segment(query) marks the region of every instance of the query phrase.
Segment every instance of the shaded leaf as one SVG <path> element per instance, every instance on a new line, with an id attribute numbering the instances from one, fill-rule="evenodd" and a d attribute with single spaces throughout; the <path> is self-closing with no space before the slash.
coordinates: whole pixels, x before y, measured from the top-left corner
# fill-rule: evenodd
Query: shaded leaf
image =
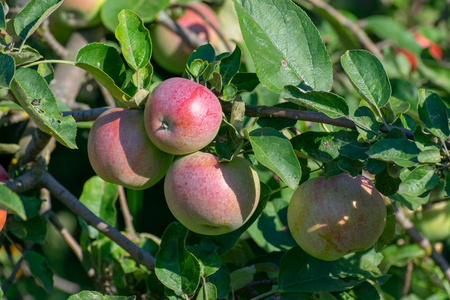
<path id="1" fill-rule="evenodd" d="M 186 236 L 188 231 L 185 227 L 178 223 L 171 223 L 166 229 L 162 237 L 160 249 L 156 255 L 156 260 L 155 273 L 158 278 L 165 286 L 179 294 L 182 293 L 190 295 L 194 293 L 200 281 L 200 276 L 201 268 L 200 264 L 193 254 L 186 250 L 185 245 Z"/>
<path id="2" fill-rule="evenodd" d="M 24 256 L 25 260 L 28 264 L 31 273 L 34 278 L 43 285 L 44 288 L 47 293 L 51 292 L 53 288 L 53 273 L 49 267 L 46 258 L 38 253 L 33 251 L 29 251 Z"/>
<path id="3" fill-rule="evenodd" d="M 434 135 L 438 137 L 443 141 L 444 141 L 449 137 L 450 133 L 448 115 L 446 106 L 438 94 L 424 89 L 420 89 L 418 93 L 418 111 L 420 119 L 424 124 Z"/>
<path id="4" fill-rule="evenodd" d="M 14 60 L 10 55 L 0 52 L 0 88 L 4 88 L 9 89 L 15 73 L 15 62 Z"/>

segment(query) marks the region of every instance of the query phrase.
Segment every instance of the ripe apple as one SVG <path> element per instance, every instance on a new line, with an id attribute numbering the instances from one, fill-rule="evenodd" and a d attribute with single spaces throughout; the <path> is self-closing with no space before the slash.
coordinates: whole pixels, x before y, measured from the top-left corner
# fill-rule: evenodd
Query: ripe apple
<path id="1" fill-rule="evenodd" d="M 317 258 L 330 261 L 335 260 L 349 253 L 368 249 L 375 243 L 384 230 L 386 219 L 386 209 L 383 197 L 368 179 L 360 175 L 352 177 L 346 173 L 327 179 L 323 176 L 310 179 L 299 186 L 292 196 L 288 209 L 288 226 L 295 240 L 304 251 Z"/>
<path id="2" fill-rule="evenodd" d="M 146 134 L 143 122 L 143 112 L 136 110 L 118 108 L 114 108 L 105 112 L 98 117 L 91 128 L 88 139 L 88 154 L 90 162 L 94 170 L 103 180 L 114 183 L 119 184 L 131 189 L 145 189 L 151 186 L 160 180 L 166 173 L 173 159 L 173 155 L 165 153 L 153 145 Z"/>
<path id="3" fill-rule="evenodd" d="M 416 216 L 413 221 L 418 230 L 428 238 L 431 242 L 441 241 L 445 240 L 450 237 L 450 204 L 447 200 L 443 202 L 435 203 L 429 208 L 424 209 L 421 213 L 420 217 Z"/>
<path id="4" fill-rule="evenodd" d="M 398 48 L 394 51 L 399 54 L 404 55 L 408 61 L 411 67 L 411 71 L 415 71 L 417 68 L 418 61 L 417 63 L 417 61 L 418 59 L 416 55 L 407 49 L 405 48 Z"/>
<path id="5" fill-rule="evenodd" d="M 414 36 L 416 40 L 420 47 L 424 49 L 428 49 L 429 52 L 432 57 L 441 61 L 443 57 L 442 50 L 437 43 L 429 39 L 423 35 L 418 32 L 414 32 Z"/>
<path id="6" fill-rule="evenodd" d="M 222 118 L 222 112 L 221 105 L 217 97 L 208 89 L 204 86 L 186 79 L 174 77 L 166 80 L 157 86 L 149 96 L 145 107 L 144 116 L 145 128 L 150 139 L 155 145 L 165 152 L 178 155 L 191 153 L 199 150 L 208 145 L 215 137 L 219 129 Z"/>
<path id="7" fill-rule="evenodd" d="M 176 74 L 182 74 L 185 69 L 187 60 L 194 49 L 176 33 L 161 24 L 155 24 L 151 29 L 152 45 L 153 57 L 157 64 L 169 72 Z M 209 41 L 212 46 L 216 48 L 219 40 L 217 33 L 213 29 L 205 20 L 192 9 L 185 9 L 183 15 L 179 17 L 176 21 L 179 26 L 183 28 L 188 29 L 195 33 L 201 40 Z M 220 24 L 213 10 L 207 4 L 200 2 L 194 2 L 186 4 L 201 12 L 207 19 L 209 23 L 219 28 Z"/>
<path id="8" fill-rule="evenodd" d="M 55 15 L 58 19 L 71 27 L 76 28 L 84 28 L 96 25 L 98 25 L 100 22 L 99 12 L 101 8 L 106 0 L 64 0 L 60 7 L 56 10 Z"/>
<path id="9" fill-rule="evenodd" d="M 6 221 L 7 215 L 7 211 L 2 209 L 0 209 L 0 231 L 2 230 L 4 225 Z M 0 164 L 0 181 L 3 181 L 9 179 L 8 175 L 5 169 Z"/>
<path id="10" fill-rule="evenodd" d="M 169 169 L 165 178 L 164 189 L 166 200 L 169 208 L 177 220 L 190 230 L 197 233 L 207 235 L 218 235 L 230 232 L 242 226 L 250 217 L 258 205 L 260 193 L 260 185 L 258 176 L 246 159 L 238 157 L 229 162 L 219 162 L 215 155 L 201 152 L 198 152 L 176 159 Z"/>

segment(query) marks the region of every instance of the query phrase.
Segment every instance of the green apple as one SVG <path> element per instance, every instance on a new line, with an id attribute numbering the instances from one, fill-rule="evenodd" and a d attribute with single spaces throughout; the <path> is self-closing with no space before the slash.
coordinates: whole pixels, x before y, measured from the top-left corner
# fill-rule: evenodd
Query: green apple
<path id="1" fill-rule="evenodd" d="M 336 260 L 349 253 L 368 249 L 377 241 L 384 229 L 386 221 L 386 208 L 383 196 L 379 193 L 368 179 L 360 175 L 353 177 L 347 174 L 343 174 L 328 178 L 323 176 L 310 179 L 299 186 L 292 196 L 288 209 L 288 226 L 295 240 L 304 251 L 317 258 L 324 260 Z"/>
<path id="2" fill-rule="evenodd" d="M 99 12 L 101 8 L 106 0 L 64 0 L 60 7 L 55 11 L 55 17 L 61 22 L 63 22 L 71 27 L 76 28 L 84 28 L 94 26 L 99 24 L 100 22 Z"/>

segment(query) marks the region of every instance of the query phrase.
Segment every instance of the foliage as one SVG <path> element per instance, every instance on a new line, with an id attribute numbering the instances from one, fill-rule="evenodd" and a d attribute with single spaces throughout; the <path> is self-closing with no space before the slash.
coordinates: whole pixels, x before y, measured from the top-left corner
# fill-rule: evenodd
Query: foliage
<path id="1" fill-rule="evenodd" d="M 0 2 L 0 164 L 7 166 L 11 180 L 0 183 L 0 209 L 8 209 L 9 217 L 0 237 L 0 297 L 16 299 L 31 295 L 38 299 L 382 299 L 445 299 L 450 297 L 450 276 L 443 273 L 450 258 L 450 239 L 439 240 L 433 245 L 412 226 L 419 223 L 426 210 L 450 198 L 449 108 L 450 103 L 449 30 L 448 5 L 442 1 L 398 1 L 336 2 L 337 10 L 320 0 L 208 0 L 219 16 L 226 16 L 222 23 L 223 45 L 219 50 L 190 36 L 184 36 L 193 44 L 200 44 L 188 59 L 183 76 L 209 88 L 221 101 L 224 119 L 215 140 L 203 150 L 217 155 L 221 161 L 229 161 L 239 154 L 251 162 L 261 180 L 261 198 L 253 216 L 238 230 L 219 236 L 205 236 L 193 233 L 174 220 L 164 200 L 162 181 L 144 191 L 129 190 L 96 177 L 88 162 L 86 152 L 87 134 L 97 116 L 111 106 L 142 110 L 148 95 L 158 83 L 173 76 L 151 60 L 152 44 L 149 28 L 158 22 L 169 26 L 184 9 L 185 0 L 172 4 L 167 1 L 129 1 L 107 0 L 100 12 L 101 24 L 88 29 L 74 30 L 51 18 L 63 1 L 32 1 L 20 8 L 15 1 Z M 384 196 L 388 214 L 385 230 L 372 249 L 347 255 L 337 261 L 324 261 L 311 257 L 296 245 L 287 227 L 287 207 L 294 190 L 305 181 L 320 175 L 331 177 L 343 173 L 366 175 Z M 72 37 L 94 35 L 94 41 L 69 48 Z M 429 46 L 418 43 L 417 32 L 426 37 Z M 231 30 L 233 24 L 239 24 L 238 40 Z M 59 44 L 69 40 L 66 49 Z"/>

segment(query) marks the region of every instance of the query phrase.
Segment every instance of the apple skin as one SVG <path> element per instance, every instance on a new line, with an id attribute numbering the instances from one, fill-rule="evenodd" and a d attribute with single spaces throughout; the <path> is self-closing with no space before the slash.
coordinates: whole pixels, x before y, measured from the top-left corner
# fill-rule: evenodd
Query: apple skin
<path id="1" fill-rule="evenodd" d="M 164 26 L 156 23 L 150 30 L 152 41 L 152 56 L 156 63 L 164 69 L 172 73 L 180 75 L 184 72 L 187 60 L 194 49 L 177 34 Z M 191 9 L 185 9 L 184 14 L 175 21 L 180 27 L 188 29 L 196 33 L 198 37 L 206 42 L 208 41 L 215 49 L 220 41 L 218 36 L 211 26 L 205 23 L 204 19 Z M 220 29 L 220 22 L 212 9 L 207 4 L 200 2 L 195 2 L 186 4 L 201 12 L 206 17 L 209 22 Z"/>
<path id="2" fill-rule="evenodd" d="M 2 209 L 0 209 L 0 231 L 2 230 L 6 221 L 7 215 L 7 211 Z M 9 179 L 9 177 L 5 169 L 0 164 L 0 181 L 3 181 Z"/>
<path id="3" fill-rule="evenodd" d="M 238 157 L 229 162 L 219 162 L 217 157 L 209 153 L 198 152 L 176 159 L 166 174 L 164 185 L 165 196 L 169 208 L 176 219 L 191 231 L 205 235 L 221 235 L 237 229 L 243 225 L 251 216 L 258 205 L 260 194 L 260 185 L 258 176 L 246 159 Z"/>
<path id="4" fill-rule="evenodd" d="M 418 230 L 432 242 L 442 241 L 448 239 L 450 236 L 450 203 L 447 201 L 443 201 L 445 202 L 434 203 L 431 208 L 427 208 L 423 210 L 421 214 L 421 218 L 416 217 L 412 220 Z"/>
<path id="5" fill-rule="evenodd" d="M 165 153 L 153 145 L 146 134 L 143 122 L 143 111 L 119 108 L 114 108 L 105 112 L 98 117 L 91 128 L 88 139 L 88 154 L 90 162 L 96 174 L 106 181 L 118 184 L 131 189 L 146 189 L 158 182 L 164 176 L 173 160 L 173 155 Z"/>
<path id="6" fill-rule="evenodd" d="M 327 179 L 323 176 L 310 179 L 299 186 L 292 196 L 288 209 L 288 225 L 291 233 L 296 241 L 303 250 L 314 257 L 327 261 L 336 260 L 349 253 L 368 249 L 377 241 L 384 229 L 386 221 L 386 208 L 383 196 L 379 193 L 368 179 L 360 175 L 353 177 L 347 174 L 342 174 Z"/>
<path id="7" fill-rule="evenodd" d="M 74 28 L 85 28 L 94 26 L 99 24 L 100 22 L 99 12 L 101 8 L 106 0 L 64 0 L 60 7 L 56 10 L 55 15 L 58 20 Z"/>
<path id="8" fill-rule="evenodd" d="M 208 89 L 204 86 L 183 78 L 174 77 L 166 80 L 157 86 L 150 95 L 147 100 L 144 113 L 145 127 L 150 140 L 158 147 L 165 152 L 179 155 L 191 153 L 199 150 L 208 145 L 215 137 L 219 129 L 222 119 L 222 110 L 220 102 L 216 96 Z"/>

